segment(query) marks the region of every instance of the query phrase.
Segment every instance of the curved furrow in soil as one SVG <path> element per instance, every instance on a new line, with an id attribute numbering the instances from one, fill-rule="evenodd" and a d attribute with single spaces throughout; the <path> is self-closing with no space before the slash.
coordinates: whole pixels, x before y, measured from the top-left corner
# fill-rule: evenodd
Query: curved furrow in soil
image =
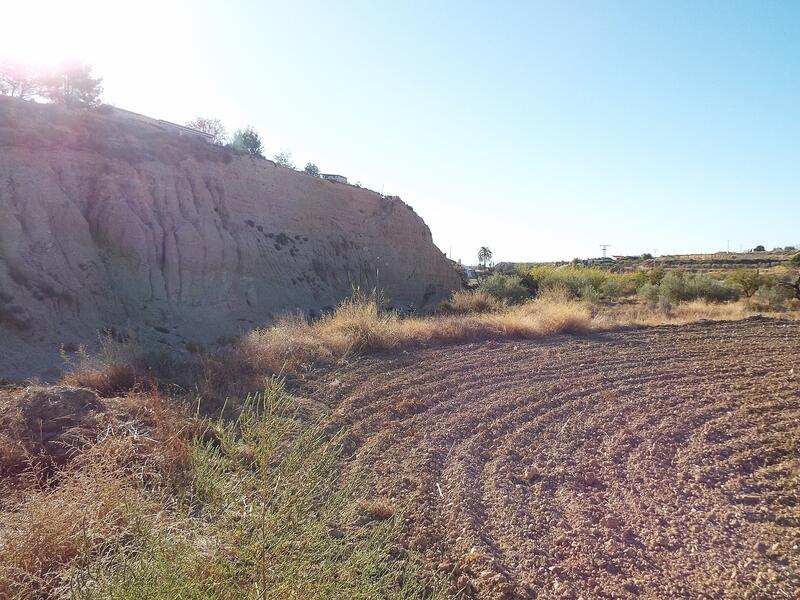
<path id="1" fill-rule="evenodd" d="M 404 513 L 404 543 L 467 595 L 482 598 L 698 598 L 793 598 L 800 589 L 800 363 L 800 323 L 756 319 L 745 321 L 672 326 L 579 337 L 564 336 L 534 341 L 485 342 L 393 353 L 359 359 L 330 375 L 321 385 L 335 397 L 331 428 L 346 427 L 352 467 L 368 472 L 375 494 L 389 499 Z"/>

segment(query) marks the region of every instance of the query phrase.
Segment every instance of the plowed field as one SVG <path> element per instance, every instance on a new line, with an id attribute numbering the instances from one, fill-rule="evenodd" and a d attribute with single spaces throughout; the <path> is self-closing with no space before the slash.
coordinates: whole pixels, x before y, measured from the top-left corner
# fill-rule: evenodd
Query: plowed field
<path id="1" fill-rule="evenodd" d="M 321 386 L 334 396 L 333 424 L 346 426 L 351 467 L 366 471 L 376 496 L 386 499 L 404 515 L 404 544 L 422 554 L 429 569 L 440 573 L 468 596 L 483 598 L 795 598 L 800 592 L 800 323 L 756 318 L 745 321 L 706 323 L 533 341 L 485 342 L 364 357 L 327 375 Z"/>

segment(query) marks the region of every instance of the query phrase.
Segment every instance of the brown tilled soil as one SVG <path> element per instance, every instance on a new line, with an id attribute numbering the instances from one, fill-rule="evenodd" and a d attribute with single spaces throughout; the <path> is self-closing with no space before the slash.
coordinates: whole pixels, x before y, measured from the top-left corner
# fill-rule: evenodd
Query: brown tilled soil
<path id="1" fill-rule="evenodd" d="M 488 342 L 403 352 L 360 359 L 329 374 L 317 385 L 334 397 L 334 426 L 346 425 L 352 467 L 365 469 L 376 494 L 404 513 L 404 544 L 422 554 L 427 565 L 471 596 L 483 598 L 796 598 L 800 592 L 800 323 L 755 318 L 747 321 L 704 323 L 577 337 L 562 336 L 544 341 Z"/>

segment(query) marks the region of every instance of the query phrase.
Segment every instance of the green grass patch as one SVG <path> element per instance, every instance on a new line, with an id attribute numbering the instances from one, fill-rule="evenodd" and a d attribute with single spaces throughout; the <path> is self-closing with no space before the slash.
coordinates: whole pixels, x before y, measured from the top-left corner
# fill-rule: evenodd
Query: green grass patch
<path id="1" fill-rule="evenodd" d="M 301 423 L 293 414 L 291 402 L 280 381 L 273 379 L 262 393 L 247 398 L 236 420 L 207 420 L 205 432 L 194 440 L 191 450 L 191 485 L 178 497 L 173 498 L 164 518 L 144 517 L 129 543 L 87 565 L 74 580 L 73 597 L 89 599 L 188 598 L 391 598 L 414 599 L 445 597 L 441 589 L 424 584 L 413 558 L 398 559 L 393 556 L 399 530 L 399 515 L 373 520 L 359 508 L 367 493 L 359 478 L 341 475 L 341 445 L 338 438 L 329 439 L 320 427 Z"/>

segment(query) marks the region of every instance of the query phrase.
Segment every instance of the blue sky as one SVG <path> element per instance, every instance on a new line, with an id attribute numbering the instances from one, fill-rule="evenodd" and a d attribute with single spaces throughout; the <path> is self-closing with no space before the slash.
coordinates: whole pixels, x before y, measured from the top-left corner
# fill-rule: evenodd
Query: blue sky
<path id="1" fill-rule="evenodd" d="M 46 61 L 76 55 L 92 63 L 105 80 L 105 100 L 122 107 L 181 122 L 198 115 L 218 116 L 231 130 L 252 123 L 262 134 L 268 154 L 289 150 L 299 167 L 312 160 L 325 172 L 341 173 L 374 189 L 401 196 L 428 222 L 438 247 L 467 262 L 475 262 L 478 247 L 488 244 L 497 260 L 548 260 L 599 255 L 599 243 L 611 243 L 611 253 L 712 251 L 800 243 L 800 2 L 536 2 L 471 4 L 462 2 L 141 2 L 133 4 L 89 1 L 15 4 L 4 20 L 14 22 L 0 40 L 0 52 Z"/>

